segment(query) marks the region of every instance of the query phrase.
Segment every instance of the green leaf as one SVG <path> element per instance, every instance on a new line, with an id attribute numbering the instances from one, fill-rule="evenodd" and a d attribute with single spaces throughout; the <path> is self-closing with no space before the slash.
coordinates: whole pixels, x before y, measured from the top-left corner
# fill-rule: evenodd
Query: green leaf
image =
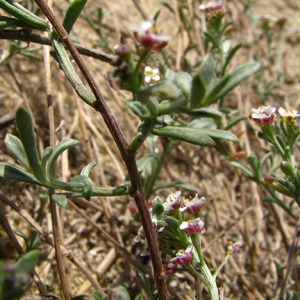
<path id="1" fill-rule="evenodd" d="M 219 120 L 223 115 L 223 113 L 218 110 L 208 107 L 203 107 L 190 110 L 192 109 L 181 108 L 181 112 L 188 114 L 191 116 L 200 117 L 207 117 Z"/>
<path id="2" fill-rule="evenodd" d="M 46 165 L 50 156 L 51 156 L 53 150 L 52 147 L 47 147 L 44 151 L 41 158 L 41 167 L 45 175 L 46 175 Z"/>
<path id="3" fill-rule="evenodd" d="M 175 230 L 179 228 L 179 223 L 177 219 L 171 216 L 167 216 L 169 215 L 165 216 L 164 221 L 168 224 L 170 229 L 173 230 Z"/>
<path id="4" fill-rule="evenodd" d="M 19 132 L 22 143 L 26 153 L 29 164 L 30 164 L 30 168 L 35 177 L 41 182 L 45 182 L 46 181 L 42 170 L 38 152 L 36 142 L 33 126 L 32 119 L 28 111 L 25 108 L 21 107 L 16 111 L 16 122 Z"/>
<path id="5" fill-rule="evenodd" d="M 49 179 L 52 181 L 54 180 L 54 166 L 60 154 L 64 151 L 72 147 L 73 147 L 79 143 L 77 140 L 73 139 L 64 139 L 58 143 L 56 147 L 54 147 L 52 152 L 48 160 L 48 164 L 47 171 Z"/>
<path id="6" fill-rule="evenodd" d="M 208 90 L 206 95 L 202 101 L 201 104 L 201 106 L 207 106 L 215 102 L 220 98 L 222 97 L 218 96 L 219 91 L 223 89 L 230 80 L 231 79 L 231 75 L 227 75 L 217 82 L 215 84 L 210 90 Z"/>
<path id="7" fill-rule="evenodd" d="M 88 200 L 89 200 L 92 194 L 93 186 L 92 187 L 92 182 L 88 176 L 82 175 L 78 175 L 71 178 L 70 183 L 71 186 L 73 187 L 74 191 L 77 191 L 83 194 L 81 195 L 83 196 Z"/>
<path id="8" fill-rule="evenodd" d="M 187 98 L 189 98 L 192 84 L 192 78 L 190 74 L 186 72 L 177 72 L 179 73 L 174 73 L 176 74 L 174 83 L 175 83 L 178 88 L 179 86 L 179 88 L 185 96 Z"/>
<path id="9" fill-rule="evenodd" d="M 145 291 L 147 296 L 148 296 L 148 299 L 153 299 L 152 293 L 151 290 L 150 283 L 148 279 L 143 272 L 137 269 L 136 268 L 136 273 L 137 277 L 141 283 L 144 288 Z"/>
<path id="10" fill-rule="evenodd" d="M 52 198 L 60 207 L 65 208 L 67 207 L 68 203 L 67 197 L 63 194 L 54 194 L 53 193 Z"/>
<path id="11" fill-rule="evenodd" d="M 128 100 L 125 100 L 125 102 L 127 105 L 135 115 L 136 115 L 141 119 L 142 119 L 147 115 L 149 115 L 149 112 L 147 108 L 139 101 L 132 101 L 132 99 Z"/>
<path id="12" fill-rule="evenodd" d="M 248 168 L 246 167 L 242 164 L 236 161 L 234 161 L 230 162 L 231 165 L 241 170 L 244 174 L 245 175 L 250 178 L 253 178 L 254 176 L 253 172 Z"/>
<path id="13" fill-rule="evenodd" d="M 190 101 L 190 106 L 191 108 L 195 108 L 199 107 L 199 105 L 204 97 L 206 92 L 206 88 L 205 85 L 202 80 L 200 74 L 195 75 L 192 82 L 191 94 Z"/>
<path id="14" fill-rule="evenodd" d="M 31 12 L 27 10 L 18 3 L 15 1 L 0 0 L 0 8 L 1 8 L 5 11 L 23 22 L 36 29 L 42 30 L 46 30 L 47 28 L 47 21 L 40 18 Z M 9 3 L 12 2 L 13 4 Z"/>
<path id="15" fill-rule="evenodd" d="M 157 196 L 153 199 L 152 204 L 152 214 L 156 216 L 158 219 L 164 212 L 164 208 L 162 200 L 161 201 L 160 197 Z"/>
<path id="16" fill-rule="evenodd" d="M 218 41 L 216 37 L 211 33 L 209 31 L 205 31 L 204 34 L 207 39 L 208 40 L 218 49 L 220 50 L 220 46 Z"/>
<path id="17" fill-rule="evenodd" d="M 130 296 L 126 288 L 122 286 L 118 286 L 119 294 L 121 299 L 124 300 L 130 300 Z"/>
<path id="18" fill-rule="evenodd" d="M 104 295 L 102 295 L 102 293 L 100 291 L 96 290 L 92 292 L 93 296 L 96 300 L 108 300 L 108 297 Z"/>
<path id="19" fill-rule="evenodd" d="M 161 99 L 177 100 L 180 96 L 181 95 L 181 91 L 177 85 L 172 81 L 168 80 L 164 80 L 156 84 L 154 84 L 143 90 L 138 92 L 137 95 L 138 99 L 142 101 L 147 101 L 150 95 L 156 96 L 157 97 Z"/>
<path id="20" fill-rule="evenodd" d="M 167 2 L 164 1 L 160 3 L 168 9 L 168 10 L 174 14 L 175 12 L 174 8 Z"/>
<path id="21" fill-rule="evenodd" d="M 259 71 L 260 67 L 260 63 L 254 62 L 248 62 L 237 67 L 230 75 L 230 79 L 223 88 L 219 92 L 215 97 L 216 98 L 221 98 L 228 94 L 229 90 L 230 91 L 236 86 L 258 71 Z"/>
<path id="22" fill-rule="evenodd" d="M 232 48 L 229 53 L 227 57 L 226 58 L 225 65 L 224 63 L 223 69 L 223 73 L 225 73 L 225 71 L 228 65 L 238 50 L 242 47 L 242 43 L 239 43 L 239 44 Z"/>
<path id="23" fill-rule="evenodd" d="M 197 129 L 201 132 L 208 135 L 209 136 L 213 138 L 217 138 L 222 140 L 226 140 L 236 142 L 240 141 L 239 140 L 236 135 L 235 135 L 232 133 L 225 130 L 211 129 Z"/>
<path id="24" fill-rule="evenodd" d="M 65 17 L 63 21 L 63 26 L 69 34 L 72 28 L 79 16 L 85 5 L 87 1 L 88 0 L 74 0 L 70 5 L 67 10 Z"/>
<path id="25" fill-rule="evenodd" d="M 28 26 L 28 24 L 19 20 L 18 19 L 5 16 L 0 16 L 0 29 L 4 29 L 8 27 L 20 27 L 24 28 L 28 27 L 30 28 L 30 26 Z"/>
<path id="26" fill-rule="evenodd" d="M 157 162 L 157 157 L 156 157 L 152 155 L 148 155 L 143 157 L 142 157 L 137 161 L 137 165 L 139 172 L 144 172 L 147 174 L 153 174 L 155 171 L 156 170 L 158 161 Z"/>
<path id="27" fill-rule="evenodd" d="M 5 144 L 6 146 L 11 152 L 18 161 L 24 165 L 27 170 L 30 170 L 30 167 L 26 153 L 22 143 L 19 138 L 10 134 L 7 134 L 5 138 Z"/>
<path id="28" fill-rule="evenodd" d="M 16 270 L 17 274 L 21 274 L 25 273 L 28 274 L 32 273 L 35 267 L 39 260 L 40 251 L 35 249 L 36 250 L 31 250 L 31 251 L 24 254 L 22 256 L 18 261 L 16 264 Z"/>
<path id="29" fill-rule="evenodd" d="M 152 129 L 152 133 L 159 136 L 162 136 L 187 142 L 192 144 L 204 146 L 211 146 L 215 145 L 215 142 L 206 134 L 196 129 L 185 127 L 166 126 L 158 129 Z"/>
<path id="30" fill-rule="evenodd" d="M 208 54 L 207 54 L 202 63 L 200 67 L 199 73 L 202 83 L 203 81 L 203 85 L 206 89 L 210 88 L 210 86 L 214 85 L 213 83 L 217 81 L 215 73 L 215 66 L 216 64 L 214 59 L 212 55 L 210 53 Z"/>
<path id="31" fill-rule="evenodd" d="M 81 172 L 80 175 L 90 176 L 89 175 L 89 174 L 91 171 L 97 164 L 96 162 L 91 162 L 91 163 L 84 167 Z"/>
<path id="32" fill-rule="evenodd" d="M 0 162 L 0 177 L 8 179 L 12 179 L 18 181 L 25 182 L 33 184 L 42 185 L 34 176 L 13 166 Z"/>
<path id="33" fill-rule="evenodd" d="M 240 122 L 248 118 L 245 116 L 240 116 L 234 119 L 235 120 L 230 121 L 224 129 L 227 130 L 228 130 Z"/>

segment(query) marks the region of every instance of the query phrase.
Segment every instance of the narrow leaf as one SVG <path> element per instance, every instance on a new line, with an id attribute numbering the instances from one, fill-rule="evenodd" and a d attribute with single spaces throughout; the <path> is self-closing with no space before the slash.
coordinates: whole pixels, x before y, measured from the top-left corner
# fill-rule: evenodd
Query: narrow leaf
<path id="1" fill-rule="evenodd" d="M 226 58 L 225 65 L 224 63 L 223 69 L 223 73 L 225 73 L 225 71 L 228 65 L 238 50 L 242 47 L 242 43 L 239 43 L 239 44 L 232 48 L 229 53 L 227 57 Z"/>
<path id="2" fill-rule="evenodd" d="M 204 97 L 206 90 L 205 84 L 203 82 L 199 74 L 198 74 L 193 78 L 192 83 L 191 93 L 190 102 L 190 106 L 191 108 L 195 108 L 199 107 L 201 102 Z"/>
<path id="3" fill-rule="evenodd" d="M 51 155 L 53 150 L 52 147 L 47 147 L 44 151 L 41 158 L 41 163 L 42 171 L 43 169 L 45 176 L 46 174 L 46 165 L 50 156 Z"/>
<path id="4" fill-rule="evenodd" d="M 215 143 L 207 134 L 203 133 L 196 129 L 185 127 L 166 126 L 159 129 L 154 129 L 153 128 L 152 133 L 159 136 L 162 136 L 171 138 L 184 141 L 192 144 L 204 146 L 211 146 L 215 145 Z"/>
<path id="5" fill-rule="evenodd" d="M 215 76 L 215 61 L 212 55 L 211 54 L 207 54 L 202 63 L 200 69 L 199 74 L 203 83 L 203 85 L 207 88 L 210 84 L 211 86 L 211 82 L 216 79 Z"/>
<path id="6" fill-rule="evenodd" d="M 73 147 L 79 143 L 77 140 L 73 139 L 65 139 L 61 141 L 60 141 L 54 149 L 53 147 L 53 150 L 48 160 L 48 166 L 47 171 L 49 179 L 53 180 L 54 178 L 53 174 L 54 172 L 54 166 L 60 154 L 64 151 L 72 147 Z"/>
<path id="7" fill-rule="evenodd" d="M 31 171 L 38 180 L 42 182 L 45 181 L 44 174 L 42 170 L 39 158 L 34 131 L 33 126 L 31 115 L 29 113 L 25 108 L 21 107 L 16 111 L 16 122 L 19 132 L 21 140 L 27 156 Z"/>
<path id="8" fill-rule="evenodd" d="M 232 90 L 233 88 L 246 79 L 258 71 L 259 71 L 260 67 L 260 63 L 254 62 L 250 62 L 241 65 L 236 68 L 230 75 L 230 79 L 224 87 L 219 92 L 215 97 L 216 98 L 221 98 L 228 94 L 228 92 Z"/>
<path id="9" fill-rule="evenodd" d="M 91 162 L 91 163 L 84 167 L 81 172 L 80 175 L 90 176 L 89 175 L 90 171 L 95 167 L 97 163 L 95 162 Z"/>
<path id="10" fill-rule="evenodd" d="M 250 178 L 253 178 L 254 175 L 251 170 L 240 163 L 235 161 L 230 162 L 231 165 L 241 170 L 244 174 L 245 175 Z"/>
<path id="11" fill-rule="evenodd" d="M 207 106 L 217 101 L 220 97 L 218 94 L 219 94 L 219 91 L 223 89 L 229 82 L 231 78 L 231 75 L 226 75 L 228 76 L 225 76 L 219 81 L 209 90 L 201 103 L 201 106 Z"/>
<path id="12" fill-rule="evenodd" d="M 24 254 L 23 254 L 16 264 L 17 274 L 21 274 L 25 273 L 28 274 L 32 273 L 39 259 L 40 251 L 35 249 Z"/>
<path id="13" fill-rule="evenodd" d="M 42 30 L 46 30 L 47 28 L 47 22 L 44 20 L 35 15 L 31 12 L 23 7 L 15 1 L 14 0 L 12 5 L 11 3 L 12 1 L 2 0 L 0 0 L 0 8 L 1 8 L 5 11 L 23 22 L 36 29 Z"/>
<path id="14" fill-rule="evenodd" d="M 41 183 L 32 175 L 13 166 L 0 162 L 0 177 L 8 179 L 12 179 L 18 181 L 41 185 Z"/>
<path id="15" fill-rule="evenodd" d="M 239 140 L 236 136 L 237 135 L 232 134 L 232 133 L 225 130 L 211 129 L 199 129 L 199 131 L 213 138 L 217 138 L 222 140 L 226 140 L 236 142 L 240 141 Z"/>
<path id="16" fill-rule="evenodd" d="M 130 300 L 130 296 L 126 288 L 122 286 L 120 286 L 118 287 L 120 299 L 123 300 Z"/>
<path id="17" fill-rule="evenodd" d="M 127 105 L 135 115 L 137 115 L 142 120 L 145 115 L 149 115 L 149 112 L 147 108 L 139 101 L 132 101 L 131 99 L 129 100 L 125 100 L 125 102 Z"/>
<path id="18" fill-rule="evenodd" d="M 63 21 L 63 26 L 69 34 L 72 28 L 79 16 L 85 5 L 87 1 L 88 0 L 74 0 L 70 5 L 68 9 L 67 10 L 65 17 Z"/>
<path id="19" fill-rule="evenodd" d="M 197 108 L 190 110 L 192 109 L 181 108 L 181 112 L 188 114 L 192 116 L 203 117 L 208 117 L 219 120 L 223 115 L 223 113 L 218 110 L 208 107 L 203 107 L 201 108 Z"/>
<path id="20" fill-rule="evenodd" d="M 6 146 L 11 152 L 17 160 L 25 166 L 27 170 L 30 170 L 30 167 L 26 153 L 22 143 L 19 138 L 10 134 L 7 134 L 5 138 L 5 144 Z"/>

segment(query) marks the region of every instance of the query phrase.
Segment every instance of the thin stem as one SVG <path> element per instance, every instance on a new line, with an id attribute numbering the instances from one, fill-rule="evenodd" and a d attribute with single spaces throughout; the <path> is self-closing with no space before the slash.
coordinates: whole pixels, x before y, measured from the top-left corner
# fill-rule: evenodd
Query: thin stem
<path id="1" fill-rule="evenodd" d="M 193 250 L 194 258 L 196 255 L 196 261 L 199 262 L 200 274 L 201 272 L 202 276 L 195 270 L 193 272 L 202 282 L 206 287 L 208 290 L 212 300 L 219 300 L 219 294 L 215 278 L 211 273 L 206 263 L 203 258 L 202 254 L 200 241 L 199 236 L 199 234 L 192 234 L 191 237 L 193 244 L 195 250 Z M 191 265 L 192 269 L 194 269 L 193 265 L 192 267 Z"/>
<path id="2" fill-rule="evenodd" d="M 11 30 L 5 29 L 0 31 L 0 39 L 11 40 L 16 40 L 23 41 L 29 43 L 31 42 L 36 43 L 43 45 L 47 45 L 51 46 L 51 42 L 50 38 L 37 33 L 29 29 Z M 107 63 L 112 64 L 116 57 L 115 55 L 109 54 L 105 52 L 98 49 L 88 48 L 82 46 L 75 43 L 75 46 L 79 53 L 86 56 L 95 58 Z"/>
<path id="3" fill-rule="evenodd" d="M 61 249 L 61 236 L 59 228 L 59 222 L 57 208 L 56 202 L 52 199 L 53 192 L 50 188 L 49 192 L 50 200 L 50 207 L 52 223 L 53 234 L 54 242 L 55 254 L 57 265 L 59 275 L 63 294 L 65 300 L 71 300 L 71 293 L 69 289 L 69 285 L 65 277 L 65 269 L 62 252 Z"/>
<path id="4" fill-rule="evenodd" d="M 136 202 L 141 218 L 142 223 L 148 243 L 154 271 L 154 277 L 156 281 L 159 297 L 160 300 L 164 300 L 169 298 L 159 250 L 156 233 L 154 229 L 143 191 L 142 185 L 137 166 L 135 156 L 135 152 L 130 152 L 128 143 L 117 121 L 110 111 L 103 96 L 98 89 L 96 84 L 91 74 L 84 63 L 76 48 L 63 27 L 58 21 L 45 1 L 41 0 L 34 0 L 38 5 L 51 23 L 70 52 L 84 76 L 93 92 L 97 100 L 93 106 L 95 110 L 100 112 L 107 126 L 119 149 L 121 155 L 125 163 L 131 180 L 132 188 L 132 195 Z"/>
<path id="5" fill-rule="evenodd" d="M 67 276 L 65 276 L 65 262 L 62 253 L 60 245 L 61 245 L 61 237 L 60 226 L 57 209 L 56 202 L 52 199 L 52 195 L 56 192 L 52 189 L 49 189 L 50 203 L 50 208 L 52 223 L 54 241 L 55 249 L 55 256 L 57 264 L 63 295 L 65 300 L 71 299 L 71 294 L 70 287 Z M 49 126 L 50 140 L 50 147 L 55 147 L 56 139 L 54 121 L 54 112 L 52 99 L 51 78 L 50 62 L 49 51 L 48 46 L 44 46 L 44 62 L 45 68 L 46 88 L 48 111 Z"/>

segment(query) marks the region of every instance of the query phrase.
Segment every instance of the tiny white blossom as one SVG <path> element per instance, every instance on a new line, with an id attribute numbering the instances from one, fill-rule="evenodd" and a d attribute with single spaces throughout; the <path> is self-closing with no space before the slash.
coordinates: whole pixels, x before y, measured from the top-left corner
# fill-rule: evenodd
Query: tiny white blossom
<path id="1" fill-rule="evenodd" d="M 145 77 L 144 79 L 147 84 L 151 85 L 156 83 L 160 81 L 160 72 L 158 68 L 151 68 L 150 66 L 146 66 L 144 71 Z"/>
<path id="2" fill-rule="evenodd" d="M 291 109 L 285 109 L 281 107 L 278 110 L 279 115 L 283 118 L 294 118 L 300 116 L 300 114 L 297 114 L 297 110 Z"/>

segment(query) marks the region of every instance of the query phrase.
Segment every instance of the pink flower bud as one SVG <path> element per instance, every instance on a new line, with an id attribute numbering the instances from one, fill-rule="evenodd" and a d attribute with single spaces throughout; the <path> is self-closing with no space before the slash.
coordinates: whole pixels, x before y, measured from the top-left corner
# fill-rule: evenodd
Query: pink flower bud
<path id="1" fill-rule="evenodd" d="M 185 233 L 189 234 L 193 234 L 198 233 L 203 234 L 205 233 L 204 222 L 199 219 L 201 218 L 198 218 L 196 219 L 182 222 L 180 226 L 180 229 L 184 231 Z"/>
<path id="2" fill-rule="evenodd" d="M 252 120 L 255 121 L 260 124 L 270 124 L 274 123 L 275 119 L 275 114 L 276 108 L 275 108 L 268 106 L 261 106 L 257 109 L 251 109 L 251 113 L 249 117 L 251 121 Z"/>
<path id="3" fill-rule="evenodd" d="M 167 46 L 167 45 L 171 38 L 171 36 L 158 34 L 155 24 L 151 21 L 143 21 L 141 25 L 140 26 L 132 25 L 130 26 L 131 28 L 134 32 L 134 36 L 137 41 L 144 47 L 150 50 L 160 50 Z"/>
<path id="4" fill-rule="evenodd" d="M 192 245 L 189 245 L 186 250 L 180 250 L 176 253 L 176 257 L 173 258 L 169 261 L 172 263 L 176 262 L 177 263 L 180 265 L 186 264 L 190 262 L 191 262 L 192 258 Z"/>
<path id="5" fill-rule="evenodd" d="M 206 199 L 204 198 L 206 197 L 198 198 L 198 197 L 197 193 L 196 195 L 192 200 L 186 199 L 184 199 L 183 203 L 183 207 L 179 210 L 182 212 L 186 211 L 191 214 L 194 214 L 200 211 Z"/>
<path id="6" fill-rule="evenodd" d="M 238 242 L 232 243 L 232 241 L 228 247 L 228 251 L 230 254 L 234 254 L 238 252 L 242 245 L 240 242 Z"/>

